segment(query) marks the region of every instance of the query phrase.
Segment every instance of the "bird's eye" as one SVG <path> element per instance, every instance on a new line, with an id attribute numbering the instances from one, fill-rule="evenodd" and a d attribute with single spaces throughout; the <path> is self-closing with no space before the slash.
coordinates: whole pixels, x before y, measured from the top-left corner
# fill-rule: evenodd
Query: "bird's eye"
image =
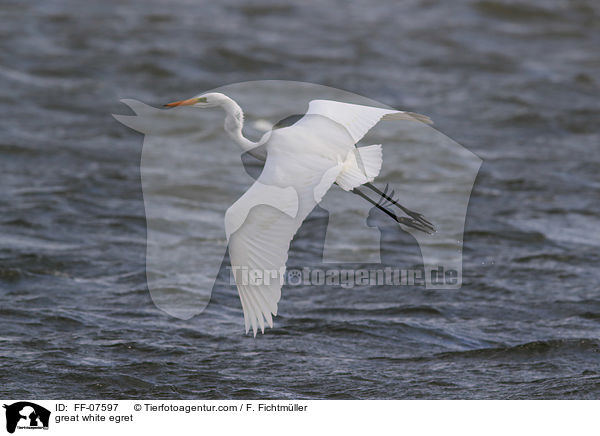
<path id="1" fill-rule="evenodd" d="M 197 97 L 197 102 L 200 103 L 207 103 L 207 98 L 205 97 L 199 97 L 198 99 Z"/>

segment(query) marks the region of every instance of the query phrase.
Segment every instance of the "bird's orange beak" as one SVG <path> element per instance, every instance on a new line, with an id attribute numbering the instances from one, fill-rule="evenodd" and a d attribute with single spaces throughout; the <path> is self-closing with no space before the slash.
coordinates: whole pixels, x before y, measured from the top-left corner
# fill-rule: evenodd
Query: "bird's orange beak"
<path id="1" fill-rule="evenodd" d="M 173 102 L 163 105 L 164 107 L 168 107 L 187 106 L 197 104 L 199 99 L 197 98 L 194 98 L 190 99 Z"/>

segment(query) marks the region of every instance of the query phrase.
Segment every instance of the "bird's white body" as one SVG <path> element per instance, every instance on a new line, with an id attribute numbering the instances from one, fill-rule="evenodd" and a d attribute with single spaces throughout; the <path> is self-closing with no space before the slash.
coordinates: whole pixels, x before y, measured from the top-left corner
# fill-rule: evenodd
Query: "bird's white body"
<path id="1" fill-rule="evenodd" d="M 256 181 L 225 213 L 225 226 L 232 268 L 243 308 L 246 332 L 252 327 L 255 336 L 259 328 L 264 332 L 265 323 L 272 327 L 272 315 L 276 315 L 290 243 L 304 220 L 334 183 L 348 191 L 373 180 L 379 173 L 382 163 L 381 144 L 357 148 L 356 143 L 382 119 L 397 119 L 430 122 L 428 118 L 418 114 L 324 100 L 311 100 L 307 113 L 292 126 L 268 131 L 256 144 L 242 136 L 243 112 L 235 102 L 223 94 L 213 93 L 170 105 L 192 105 L 200 107 L 220 106 L 226 111 L 225 130 L 242 149 L 266 160 L 262 173 Z"/>

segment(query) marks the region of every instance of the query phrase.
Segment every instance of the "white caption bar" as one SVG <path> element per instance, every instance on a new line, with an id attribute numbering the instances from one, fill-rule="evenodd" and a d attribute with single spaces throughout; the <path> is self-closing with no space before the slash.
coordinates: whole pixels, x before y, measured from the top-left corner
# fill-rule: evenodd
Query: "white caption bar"
<path id="1" fill-rule="evenodd" d="M 58 401 L 17 400 L 0 400 L 5 407 L 2 419 L 3 430 L 20 436 L 35 435 L 127 435 L 134 434 L 153 435 L 176 434 L 227 434 L 284 431 L 286 436 L 293 435 L 320 434 L 363 435 L 382 434 L 471 435 L 542 434 L 546 435 L 585 434 L 597 431 L 597 413 L 599 405 L 597 401 L 306 401 L 232 400 L 228 401 L 142 400 L 115 401 L 111 400 L 72 400 Z M 40 434 L 33 430 L 45 430 Z"/>

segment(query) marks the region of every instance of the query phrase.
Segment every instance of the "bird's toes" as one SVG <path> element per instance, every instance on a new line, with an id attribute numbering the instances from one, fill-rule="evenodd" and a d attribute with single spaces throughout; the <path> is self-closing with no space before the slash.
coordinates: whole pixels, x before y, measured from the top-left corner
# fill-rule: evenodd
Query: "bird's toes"
<path id="1" fill-rule="evenodd" d="M 415 229 L 425 233 L 427 234 L 431 234 L 436 231 L 435 230 L 432 226 L 427 226 L 419 221 L 415 220 L 416 219 L 406 218 L 402 217 L 397 219 L 399 223 Z"/>

